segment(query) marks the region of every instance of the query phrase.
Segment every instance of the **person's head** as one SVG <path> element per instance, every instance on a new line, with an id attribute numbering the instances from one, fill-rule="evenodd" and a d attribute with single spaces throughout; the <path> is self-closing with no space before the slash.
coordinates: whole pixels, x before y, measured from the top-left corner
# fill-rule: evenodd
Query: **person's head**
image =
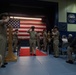
<path id="1" fill-rule="evenodd" d="M 71 34 L 69 34 L 68 37 L 73 37 L 73 35 Z"/>
<path id="2" fill-rule="evenodd" d="M 1 19 L 5 20 L 7 18 L 8 14 L 6 13 L 2 13 L 0 16 Z"/>
<path id="3" fill-rule="evenodd" d="M 58 31 L 58 27 L 56 25 L 53 29 L 53 31 Z"/>
<path id="4" fill-rule="evenodd" d="M 35 28 L 35 27 L 33 25 L 31 28 L 33 32 Z"/>

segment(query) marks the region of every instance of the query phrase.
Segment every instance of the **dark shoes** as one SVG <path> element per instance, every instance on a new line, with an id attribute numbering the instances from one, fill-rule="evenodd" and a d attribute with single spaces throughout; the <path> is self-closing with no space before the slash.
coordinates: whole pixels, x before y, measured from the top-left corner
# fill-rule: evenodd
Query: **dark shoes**
<path id="1" fill-rule="evenodd" d="M 31 54 L 30 52 L 30 55 L 36 56 L 36 54 Z"/>
<path id="2" fill-rule="evenodd" d="M 53 57 L 58 58 L 60 56 L 55 56 Z"/>
<path id="3" fill-rule="evenodd" d="M 16 53 L 14 52 L 18 52 L 14 50 L 13 52 Z"/>
<path id="4" fill-rule="evenodd" d="M 33 55 L 36 56 L 36 54 Z"/>
<path id="5" fill-rule="evenodd" d="M 69 60 L 67 61 L 65 62 L 71 64 L 75 63 L 71 60 Z"/>
<path id="6" fill-rule="evenodd" d="M 1 68 L 5 68 L 7 66 L 3 65 L 2 64 Z"/>
<path id="7" fill-rule="evenodd" d="M 9 63 L 4 63 L 1 67 L 1 68 L 5 68 L 7 66 L 4 66 L 8 64 Z"/>

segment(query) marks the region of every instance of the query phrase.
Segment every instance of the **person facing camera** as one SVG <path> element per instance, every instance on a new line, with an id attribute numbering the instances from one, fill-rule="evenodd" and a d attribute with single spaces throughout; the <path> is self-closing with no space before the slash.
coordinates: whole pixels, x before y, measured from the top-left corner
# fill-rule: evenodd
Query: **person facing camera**
<path id="1" fill-rule="evenodd" d="M 28 32 L 30 35 L 29 44 L 30 42 L 30 55 L 34 54 L 35 57 L 36 55 L 36 45 L 37 33 L 38 32 L 34 31 L 35 27 L 33 25 L 28 31 Z"/>
<path id="2" fill-rule="evenodd" d="M 60 36 L 58 29 L 59 28 L 55 26 L 53 29 L 52 33 L 53 43 L 54 55 L 54 57 L 58 58 L 59 56 L 59 34 Z"/>

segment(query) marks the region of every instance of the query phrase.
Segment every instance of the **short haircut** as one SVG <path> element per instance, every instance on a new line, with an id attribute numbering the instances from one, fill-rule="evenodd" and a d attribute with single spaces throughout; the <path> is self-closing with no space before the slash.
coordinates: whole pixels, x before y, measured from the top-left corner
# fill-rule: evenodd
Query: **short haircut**
<path id="1" fill-rule="evenodd" d="M 9 15 L 7 13 L 4 13 L 0 14 L 0 16 L 1 20 L 3 16 L 7 17 Z"/>
<path id="2" fill-rule="evenodd" d="M 33 26 L 30 28 L 34 29 L 36 27 Z"/>

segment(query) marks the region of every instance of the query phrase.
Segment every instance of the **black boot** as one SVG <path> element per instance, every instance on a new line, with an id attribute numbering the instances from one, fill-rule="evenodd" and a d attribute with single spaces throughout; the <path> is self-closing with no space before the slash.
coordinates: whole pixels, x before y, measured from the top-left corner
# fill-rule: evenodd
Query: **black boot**
<path id="1" fill-rule="evenodd" d="M 75 63 L 71 60 L 69 60 L 65 62 L 68 63 L 72 64 Z"/>
<path id="2" fill-rule="evenodd" d="M 5 68 L 6 66 L 4 64 L 0 67 L 2 68 Z"/>

